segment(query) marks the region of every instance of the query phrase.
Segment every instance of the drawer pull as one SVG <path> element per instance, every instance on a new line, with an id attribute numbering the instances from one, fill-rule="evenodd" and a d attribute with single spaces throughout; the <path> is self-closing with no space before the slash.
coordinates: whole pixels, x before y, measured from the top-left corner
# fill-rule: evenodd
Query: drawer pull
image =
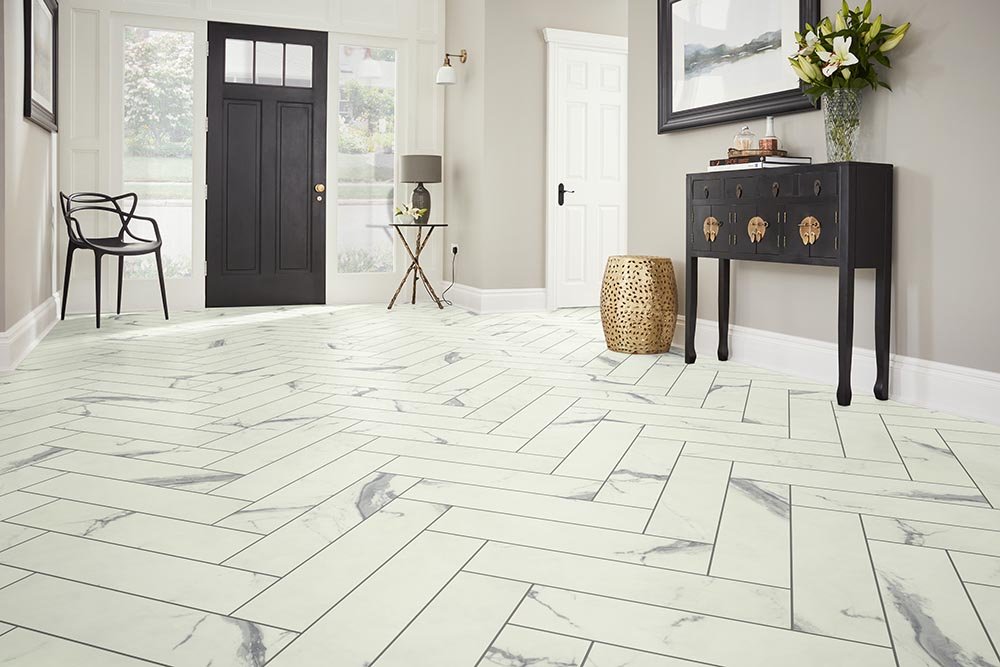
<path id="1" fill-rule="evenodd" d="M 703 226 L 703 230 L 706 241 L 713 242 L 716 240 L 721 225 L 717 218 L 713 216 L 709 216 L 704 219 Z"/>
<path id="2" fill-rule="evenodd" d="M 703 190 L 704 194 L 704 196 L 706 199 L 710 197 L 710 191 L 708 186 L 704 186 Z"/>
<path id="3" fill-rule="evenodd" d="M 742 198 L 743 194 L 743 188 L 741 184 L 737 184 L 736 189 L 736 194 L 737 198 Z"/>
<path id="4" fill-rule="evenodd" d="M 780 190 L 780 186 L 778 182 L 773 182 L 771 186 L 771 190 L 774 197 L 778 197 Z"/>
<path id="5" fill-rule="evenodd" d="M 747 228 L 749 237 L 751 242 L 758 243 L 764 238 L 769 223 L 759 216 L 754 216 L 749 220 Z"/>
<path id="6" fill-rule="evenodd" d="M 813 184 L 813 188 L 815 196 L 820 196 L 822 189 L 822 184 L 820 179 L 816 179 Z"/>
<path id="7" fill-rule="evenodd" d="M 800 237 L 804 245 L 814 245 L 819 238 L 821 233 L 821 223 L 815 216 L 808 216 L 800 222 L 798 227 Z"/>

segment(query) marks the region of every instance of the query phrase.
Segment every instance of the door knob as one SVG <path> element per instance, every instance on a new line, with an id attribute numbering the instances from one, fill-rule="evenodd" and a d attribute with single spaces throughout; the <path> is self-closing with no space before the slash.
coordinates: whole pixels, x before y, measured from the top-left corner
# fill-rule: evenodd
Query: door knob
<path id="1" fill-rule="evenodd" d="M 324 184 L 320 183 L 319 183 L 314 186 L 315 193 L 316 192 L 321 194 L 324 193 L 326 189 Z"/>
<path id="2" fill-rule="evenodd" d="M 566 189 L 563 183 L 559 183 L 558 188 L 558 205 L 563 207 L 565 200 L 565 194 L 570 193 L 575 193 L 575 191 Z"/>

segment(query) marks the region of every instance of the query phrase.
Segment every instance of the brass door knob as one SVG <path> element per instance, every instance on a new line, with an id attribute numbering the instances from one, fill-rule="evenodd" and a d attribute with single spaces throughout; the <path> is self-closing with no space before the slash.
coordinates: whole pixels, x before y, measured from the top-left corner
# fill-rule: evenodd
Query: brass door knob
<path id="1" fill-rule="evenodd" d="M 703 230 L 706 241 L 713 242 L 715 241 L 719 232 L 721 226 L 719 220 L 713 216 L 709 216 L 704 219 L 703 226 Z"/>
<path id="2" fill-rule="evenodd" d="M 326 189 L 324 184 L 320 183 L 319 183 L 314 186 L 314 188 L 315 192 L 320 193 L 324 193 Z"/>
<path id="3" fill-rule="evenodd" d="M 753 216 L 748 222 L 748 234 L 751 242 L 757 243 L 761 241 L 764 237 L 769 224 L 766 220 L 759 216 Z"/>
<path id="4" fill-rule="evenodd" d="M 821 235 L 821 223 L 815 216 L 807 216 L 798 225 L 800 237 L 804 245 L 814 245 Z"/>

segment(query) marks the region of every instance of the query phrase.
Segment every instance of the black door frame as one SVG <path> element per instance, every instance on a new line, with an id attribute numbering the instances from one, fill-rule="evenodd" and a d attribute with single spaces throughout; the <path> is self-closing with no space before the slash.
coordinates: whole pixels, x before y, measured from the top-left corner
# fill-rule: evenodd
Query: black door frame
<path id="1" fill-rule="evenodd" d="M 327 184 L 327 127 L 329 34 L 325 32 L 214 22 L 209 22 L 207 163 L 206 242 L 205 307 L 326 303 L 326 215 L 327 193 L 313 191 L 314 184 Z M 307 270 L 279 270 L 278 209 L 282 187 L 278 167 L 278 136 L 264 137 L 268 127 L 264 119 L 260 123 L 261 136 L 257 151 L 259 188 L 249 206 L 254 210 L 259 237 L 255 240 L 256 268 L 225 268 L 226 229 L 224 215 L 230 200 L 226 178 L 227 132 L 226 103 L 262 104 L 261 118 L 269 106 L 276 116 L 279 104 L 312 104 L 312 145 L 301 158 L 310 162 L 309 204 L 305 209 L 309 218 Z M 312 88 L 225 82 L 225 39 L 310 45 L 313 50 Z M 269 233 L 273 234 L 270 245 L 265 243 Z M 275 119 L 273 132 L 280 131 Z"/>

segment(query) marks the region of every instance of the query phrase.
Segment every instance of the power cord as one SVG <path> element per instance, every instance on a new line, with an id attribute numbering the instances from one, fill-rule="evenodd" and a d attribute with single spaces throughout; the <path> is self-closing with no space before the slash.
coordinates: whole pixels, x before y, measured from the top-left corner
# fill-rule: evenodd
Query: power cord
<path id="1" fill-rule="evenodd" d="M 453 245 L 452 250 L 453 259 L 452 260 L 452 275 L 451 284 L 442 292 L 440 300 L 447 305 L 451 306 L 455 305 L 451 301 L 446 299 L 445 297 L 448 291 L 453 288 L 456 282 L 456 263 L 458 252 L 458 247 Z"/>

